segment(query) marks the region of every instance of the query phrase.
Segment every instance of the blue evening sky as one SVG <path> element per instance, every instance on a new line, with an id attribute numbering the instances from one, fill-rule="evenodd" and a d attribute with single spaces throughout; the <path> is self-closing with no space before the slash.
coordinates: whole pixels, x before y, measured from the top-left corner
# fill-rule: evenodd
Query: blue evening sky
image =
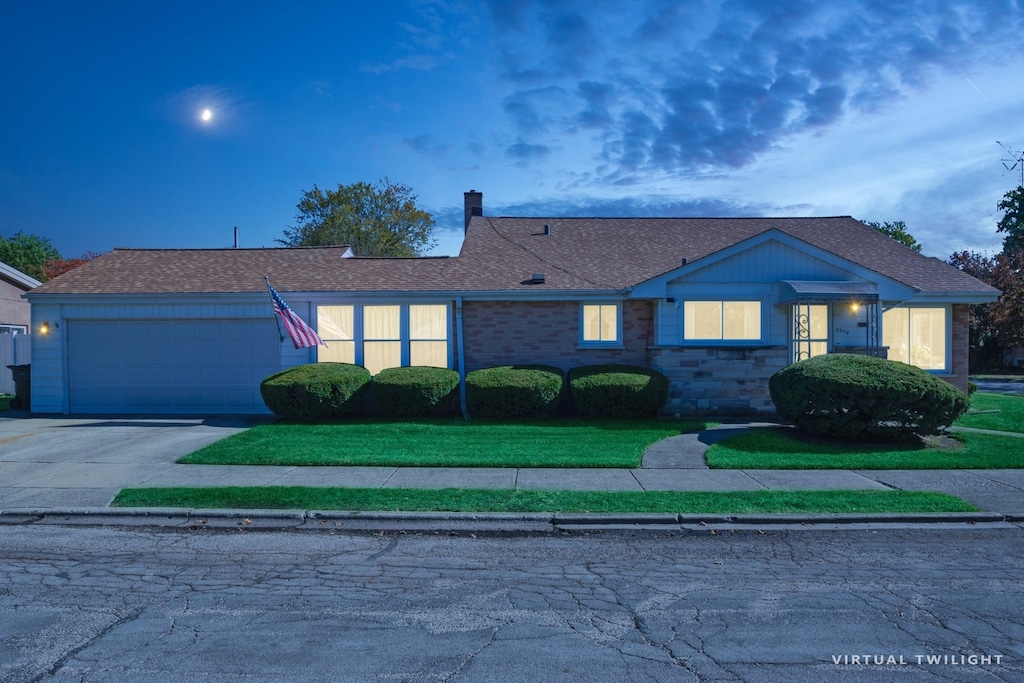
<path id="1" fill-rule="evenodd" d="M 487 215 L 608 216 L 852 215 L 863 220 L 904 220 L 929 255 L 945 258 L 955 249 L 997 250 L 997 203 L 1021 178 L 1000 163 L 1008 156 L 996 141 L 1024 149 L 1024 6 L 1017 0 L 547 0 L 440 0 L 292 2 L 7 0 L 0 25 L 0 234 L 28 233 L 48 237 L 66 258 L 117 247 L 230 247 L 238 225 L 241 247 L 272 246 L 291 222 L 303 190 L 384 178 L 409 185 L 438 222 L 436 253 L 457 253 L 462 235 L 462 192 L 481 190 Z"/>

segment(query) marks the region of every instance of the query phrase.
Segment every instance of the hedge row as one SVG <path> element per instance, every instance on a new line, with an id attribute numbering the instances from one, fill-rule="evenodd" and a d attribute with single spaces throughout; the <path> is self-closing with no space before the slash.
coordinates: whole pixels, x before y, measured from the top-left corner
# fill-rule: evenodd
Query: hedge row
<path id="1" fill-rule="evenodd" d="M 495 367 L 472 371 L 466 375 L 466 404 L 471 416 L 485 418 L 518 417 L 542 417 L 550 415 L 564 402 L 567 389 L 579 414 L 589 417 L 646 417 L 656 415 L 667 400 L 669 385 L 668 379 L 656 371 L 640 367 L 613 365 L 580 367 L 570 371 L 567 384 L 561 369 L 552 366 L 525 365 Z M 337 417 L 364 411 L 367 399 L 374 400 L 379 411 L 388 416 L 401 417 L 453 414 L 458 410 L 459 373 L 453 370 L 425 367 L 388 368 L 372 378 L 364 367 L 339 363 L 315 363 L 286 370 L 267 377 L 261 385 L 261 393 L 268 408 L 279 416 L 302 420 Z"/>

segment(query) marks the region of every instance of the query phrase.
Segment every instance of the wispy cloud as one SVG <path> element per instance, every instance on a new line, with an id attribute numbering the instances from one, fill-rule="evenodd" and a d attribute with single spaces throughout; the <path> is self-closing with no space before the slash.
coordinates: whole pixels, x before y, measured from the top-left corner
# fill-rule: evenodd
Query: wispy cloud
<path id="1" fill-rule="evenodd" d="M 403 139 L 403 143 L 415 151 L 424 154 L 432 156 L 442 156 L 451 149 L 451 145 L 436 142 L 432 135 L 422 134 L 411 138 Z"/>
<path id="2" fill-rule="evenodd" d="M 452 46 L 457 45 L 460 35 L 472 35 L 470 28 L 475 20 L 475 16 L 462 0 L 413 0 L 412 5 L 412 20 L 398 23 L 399 37 L 393 47 L 396 56 L 392 59 L 380 62 L 366 62 L 360 68 L 364 73 L 379 74 L 402 71 L 431 71 L 457 58 Z"/>
<path id="3" fill-rule="evenodd" d="M 214 131 L 222 131 L 236 127 L 240 124 L 245 113 L 252 110 L 253 104 L 239 89 L 209 84 L 201 84 L 177 91 L 166 96 L 161 105 L 164 114 L 177 124 Z M 204 120 L 203 111 L 210 111 L 208 119 Z"/>

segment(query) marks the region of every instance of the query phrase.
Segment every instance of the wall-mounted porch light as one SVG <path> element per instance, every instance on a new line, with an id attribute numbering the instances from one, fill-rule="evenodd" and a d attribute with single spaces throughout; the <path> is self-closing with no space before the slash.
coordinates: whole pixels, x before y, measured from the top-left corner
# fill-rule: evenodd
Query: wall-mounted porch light
<path id="1" fill-rule="evenodd" d="M 47 322 L 42 322 L 39 328 L 39 332 L 41 335 L 45 335 L 49 334 L 50 330 L 50 324 Z"/>

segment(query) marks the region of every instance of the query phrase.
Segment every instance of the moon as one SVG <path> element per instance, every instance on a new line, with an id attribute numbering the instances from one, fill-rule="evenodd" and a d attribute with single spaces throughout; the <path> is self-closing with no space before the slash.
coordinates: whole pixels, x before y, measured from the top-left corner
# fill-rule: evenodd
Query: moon
<path id="1" fill-rule="evenodd" d="M 210 109 L 206 108 L 207 109 L 203 109 L 200 115 L 200 119 L 204 122 L 209 122 L 212 120 L 213 114 Z"/>

